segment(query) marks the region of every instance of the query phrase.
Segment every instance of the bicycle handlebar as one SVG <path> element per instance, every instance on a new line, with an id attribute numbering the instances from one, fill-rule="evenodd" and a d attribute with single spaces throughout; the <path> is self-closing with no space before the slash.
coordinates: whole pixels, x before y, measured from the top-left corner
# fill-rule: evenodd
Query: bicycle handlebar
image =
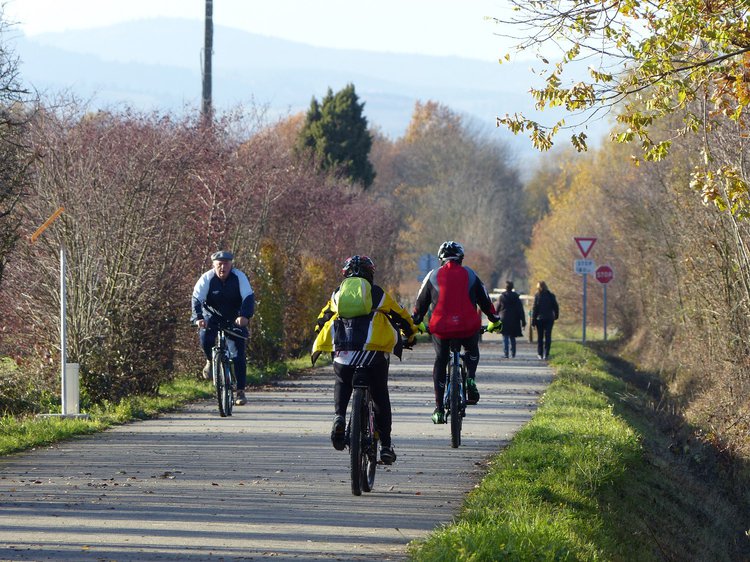
<path id="1" fill-rule="evenodd" d="M 236 330 L 240 327 L 234 324 L 234 321 L 230 320 L 223 315 L 216 309 L 205 302 L 201 305 L 217 319 L 219 329 L 224 331 L 235 337 L 247 340 L 249 338 Z"/>

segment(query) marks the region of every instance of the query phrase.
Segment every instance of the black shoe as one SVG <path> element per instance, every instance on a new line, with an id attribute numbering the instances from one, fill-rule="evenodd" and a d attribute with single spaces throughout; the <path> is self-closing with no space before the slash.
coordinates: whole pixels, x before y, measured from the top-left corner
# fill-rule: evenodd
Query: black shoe
<path id="1" fill-rule="evenodd" d="M 331 432 L 331 440 L 334 448 L 339 451 L 345 449 L 345 440 L 346 426 L 344 417 L 340 415 L 336 415 L 334 419 L 333 426 Z"/>
<path id="2" fill-rule="evenodd" d="M 395 462 L 397 457 L 392 447 L 393 446 L 381 446 L 380 458 L 383 464 L 390 465 Z"/>
<path id="3" fill-rule="evenodd" d="M 246 399 L 245 392 L 242 390 L 238 390 L 236 396 L 235 401 L 235 405 L 245 405 L 247 401 Z"/>

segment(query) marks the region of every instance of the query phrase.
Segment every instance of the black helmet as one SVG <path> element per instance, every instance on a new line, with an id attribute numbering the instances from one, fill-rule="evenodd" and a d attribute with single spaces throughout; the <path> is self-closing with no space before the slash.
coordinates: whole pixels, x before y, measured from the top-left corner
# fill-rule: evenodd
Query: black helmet
<path id="1" fill-rule="evenodd" d="M 367 279 L 371 284 L 373 280 L 375 268 L 374 262 L 367 256 L 354 255 L 348 258 L 344 263 L 342 269 L 342 275 L 345 277 L 361 277 Z"/>
<path id="2" fill-rule="evenodd" d="M 460 243 L 453 241 L 445 241 L 440 247 L 437 255 L 442 264 L 449 260 L 455 260 L 461 263 L 464 257 L 464 248 Z"/>

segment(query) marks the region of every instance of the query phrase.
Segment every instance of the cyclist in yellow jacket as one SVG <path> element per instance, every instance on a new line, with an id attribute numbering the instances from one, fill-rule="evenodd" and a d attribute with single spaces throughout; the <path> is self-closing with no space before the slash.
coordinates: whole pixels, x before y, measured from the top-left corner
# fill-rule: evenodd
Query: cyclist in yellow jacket
<path id="1" fill-rule="evenodd" d="M 376 420 L 381 442 L 381 462 L 391 464 L 397 459 L 391 441 L 392 414 L 388 388 L 388 372 L 391 352 L 400 358 L 403 347 L 401 332 L 406 335 L 408 347 L 414 343 L 417 329 L 410 315 L 386 292 L 373 282 L 375 267 L 373 261 L 367 256 L 354 255 L 346 260 L 342 269 L 344 280 L 334 292 L 318 317 L 316 326 L 317 336 L 313 345 L 312 356 L 313 365 L 321 353 L 328 352 L 332 354 L 335 378 L 334 395 L 335 416 L 331 433 L 332 444 L 336 450 L 343 450 L 346 445 L 346 411 L 352 392 L 352 378 L 357 366 L 368 369 Z"/>

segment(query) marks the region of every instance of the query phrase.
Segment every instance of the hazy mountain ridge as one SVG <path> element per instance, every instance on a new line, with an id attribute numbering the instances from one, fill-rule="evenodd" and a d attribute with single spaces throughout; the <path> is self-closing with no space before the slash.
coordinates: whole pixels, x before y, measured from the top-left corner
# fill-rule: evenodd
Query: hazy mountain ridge
<path id="1" fill-rule="evenodd" d="M 527 93 L 531 78 L 526 63 L 495 64 L 471 59 L 322 48 L 246 32 L 216 25 L 214 32 L 213 85 L 214 104 L 220 109 L 253 101 L 268 108 L 272 117 L 306 110 L 313 96 L 320 99 L 330 87 L 335 91 L 352 82 L 365 106 L 365 114 L 369 122 L 393 138 L 402 135 L 409 121 L 416 101 L 438 101 L 492 128 L 498 115 L 519 112 L 533 114 L 532 101 Z M 203 22 L 174 19 L 152 19 L 99 28 L 16 38 L 12 44 L 21 59 L 21 75 L 25 81 L 44 91 L 72 90 L 84 98 L 94 97 L 94 106 L 127 103 L 141 109 L 179 111 L 187 107 L 199 108 L 201 91 L 201 53 L 203 46 Z M 528 141 L 499 128 L 496 133 L 524 151 L 529 151 Z"/>

